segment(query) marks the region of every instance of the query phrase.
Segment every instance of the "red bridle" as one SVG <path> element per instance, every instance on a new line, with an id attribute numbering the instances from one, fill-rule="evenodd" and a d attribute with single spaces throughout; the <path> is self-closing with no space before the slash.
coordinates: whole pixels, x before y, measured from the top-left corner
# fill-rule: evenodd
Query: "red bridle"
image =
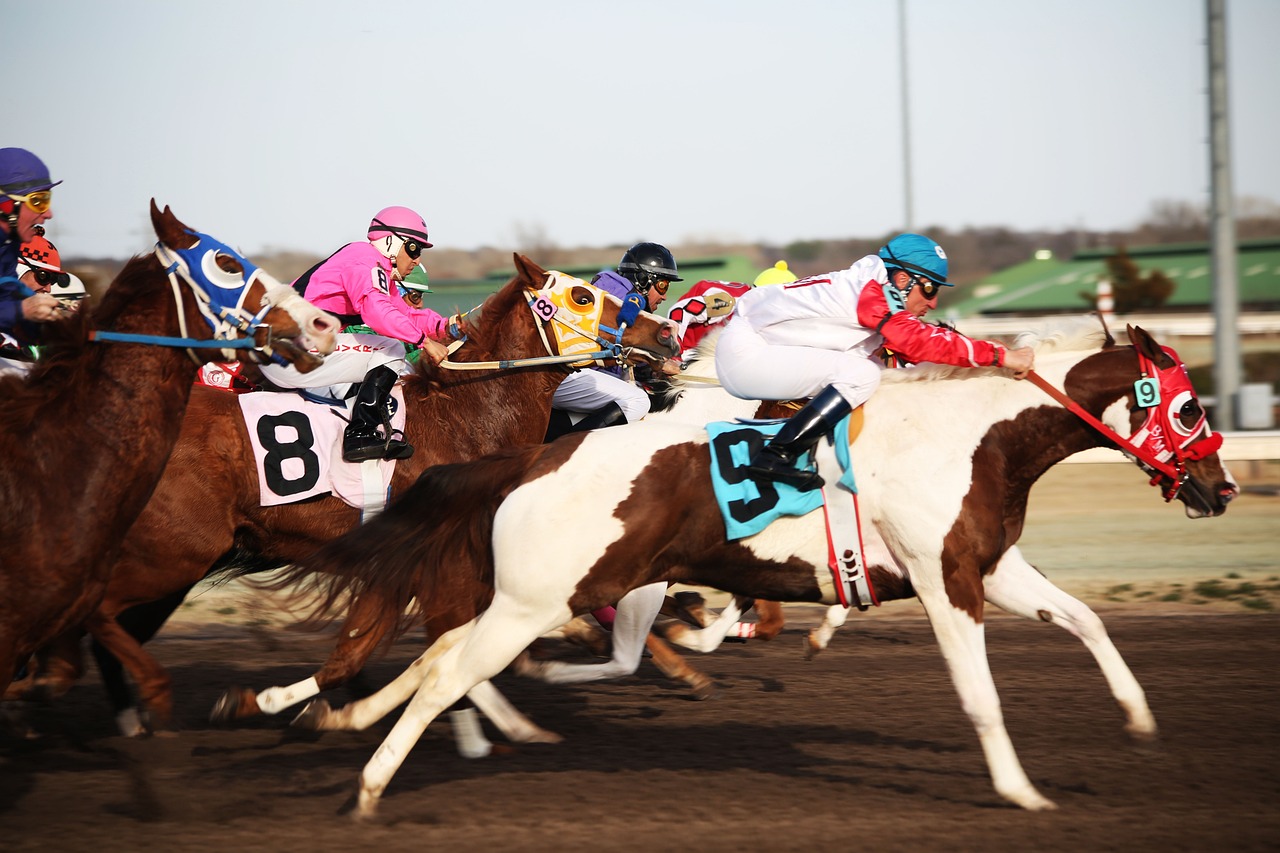
<path id="1" fill-rule="evenodd" d="M 1185 367 L 1171 348 L 1161 347 L 1173 359 L 1173 366 L 1161 370 L 1141 351 L 1137 352 L 1142 378 L 1135 383 L 1134 394 L 1136 405 L 1147 410 L 1147 416 L 1142 426 L 1126 440 L 1033 371 L 1027 376 L 1031 381 L 1118 446 L 1152 477 L 1150 484 L 1156 486 L 1164 479 L 1169 483 L 1162 491 L 1165 501 L 1171 501 L 1180 492 L 1188 477 L 1186 462 L 1202 459 L 1218 451 L 1222 444 L 1222 434 L 1211 431 L 1202 408 L 1198 419 L 1190 427 L 1184 426 L 1179 414 L 1181 408 L 1196 397 Z"/>

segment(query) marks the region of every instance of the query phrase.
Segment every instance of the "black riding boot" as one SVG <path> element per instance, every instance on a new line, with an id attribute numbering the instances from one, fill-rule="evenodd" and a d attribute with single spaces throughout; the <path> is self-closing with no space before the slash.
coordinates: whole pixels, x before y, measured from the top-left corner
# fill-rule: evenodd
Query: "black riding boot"
<path id="1" fill-rule="evenodd" d="M 756 478 L 786 483 L 802 491 L 806 491 L 821 487 L 825 481 L 814 471 L 796 469 L 796 461 L 800 455 L 813 448 L 821 437 L 832 430 L 843 417 L 851 412 L 851 408 L 843 396 L 831 385 L 812 398 L 810 402 L 784 424 L 776 435 L 752 459 L 746 470 Z"/>
<path id="2" fill-rule="evenodd" d="M 344 432 L 343 445 L 343 459 L 348 462 L 360 462 L 373 459 L 403 459 L 412 456 L 413 450 L 391 426 L 391 391 L 399 376 L 395 371 L 384 365 L 369 370 L 359 387 L 354 404 L 350 423 Z"/>
<path id="3" fill-rule="evenodd" d="M 625 424 L 627 421 L 622 409 L 616 402 L 610 402 L 601 408 L 588 414 L 576 424 L 572 423 L 568 413 L 563 410 L 553 409 L 550 421 L 544 442 L 548 443 L 565 434 L 581 432 L 617 425 Z"/>

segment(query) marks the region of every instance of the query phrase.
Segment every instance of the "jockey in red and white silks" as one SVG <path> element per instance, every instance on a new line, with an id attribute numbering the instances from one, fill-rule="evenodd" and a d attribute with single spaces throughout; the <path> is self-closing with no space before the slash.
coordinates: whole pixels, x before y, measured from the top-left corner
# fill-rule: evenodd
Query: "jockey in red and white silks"
<path id="1" fill-rule="evenodd" d="M 828 385 L 834 385 L 853 408 L 864 403 L 879 385 L 881 367 L 874 354 L 883 344 L 910 361 L 975 367 L 1002 366 L 1006 348 L 998 343 L 972 339 L 947 328 L 930 324 L 906 308 L 905 302 L 890 304 L 888 272 L 882 258 L 870 254 L 845 270 L 805 278 L 789 284 L 752 290 L 738 298 L 735 318 L 729 323 L 717 346 L 717 375 L 730 393 L 743 398 L 786 400 L 810 397 Z"/>
<path id="2" fill-rule="evenodd" d="M 1009 351 L 1001 344 L 969 338 L 948 328 L 928 324 L 922 319 L 936 306 L 940 288 L 948 285 L 948 259 L 939 244 L 920 234 L 900 234 L 877 252 L 861 259 L 848 269 L 749 292 L 737 300 L 736 315 L 719 338 L 716 354 L 717 373 L 724 387 L 735 396 L 751 399 L 786 400 L 813 397 L 750 461 L 745 472 L 758 479 L 778 481 L 806 491 L 823 485 L 816 471 L 796 467 L 798 461 L 851 410 L 865 402 L 878 387 L 882 367 L 873 354 L 883 344 L 908 361 L 971 367 L 1010 367 L 1020 379 L 1033 368 L 1034 354 L 1028 347 Z"/>

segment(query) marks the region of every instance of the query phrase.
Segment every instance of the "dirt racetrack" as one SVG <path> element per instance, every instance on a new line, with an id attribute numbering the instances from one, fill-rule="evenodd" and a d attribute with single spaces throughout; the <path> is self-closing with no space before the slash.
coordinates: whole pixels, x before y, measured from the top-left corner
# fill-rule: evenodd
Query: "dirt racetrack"
<path id="1" fill-rule="evenodd" d="M 818 610 L 790 606 L 788 630 L 772 643 L 733 644 L 694 661 L 717 681 L 718 696 L 698 703 L 645 662 L 636 676 L 616 683 L 558 689 L 503 675 L 498 686 L 535 721 L 566 736 L 564 744 L 526 746 L 476 762 L 457 757 L 444 720 L 434 724 L 386 791 L 380 825 L 358 825 L 342 813 L 360 771 L 390 726 L 388 720 L 363 733 L 299 734 L 280 717 L 235 730 L 213 728 L 204 720 L 217 692 L 230 683 L 281 684 L 302 678 L 327 654 L 329 638 L 287 628 L 212 597 L 189 608 L 150 647 L 173 672 L 181 734 L 136 741 L 116 738 L 99 685 L 89 678 L 54 707 L 37 709 L 35 741 L 0 737 L 0 851 L 222 850 L 711 850 L 1275 850 L 1280 836 L 1280 684 L 1280 617 L 1273 604 L 1280 567 L 1280 499 L 1267 493 L 1275 467 L 1254 471 L 1262 483 L 1219 520 L 1188 522 L 1125 466 L 1059 466 L 1034 492 L 1025 551 L 1048 575 L 1095 606 L 1146 691 L 1162 733 L 1157 744 L 1132 745 L 1122 733 L 1122 719 L 1088 650 L 1060 629 L 992 613 L 986 627 L 989 656 L 1013 742 L 1030 777 L 1061 810 L 1033 815 L 1007 805 L 994 794 L 972 726 L 963 714 L 919 605 L 906 601 L 853 619 L 822 656 L 805 662 L 800 640 Z M 413 658 L 419 646 L 404 640 L 370 670 L 380 684 Z M 1103 572 L 1105 556 L 1121 567 Z"/>

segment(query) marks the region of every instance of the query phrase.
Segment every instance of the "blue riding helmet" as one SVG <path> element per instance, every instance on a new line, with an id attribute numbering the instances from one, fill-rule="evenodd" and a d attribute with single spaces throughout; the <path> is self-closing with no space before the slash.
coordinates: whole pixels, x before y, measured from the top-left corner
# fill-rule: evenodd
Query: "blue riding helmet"
<path id="1" fill-rule="evenodd" d="M 947 281 L 948 267 L 947 257 L 941 246 L 931 239 L 920 234 L 906 233 L 895 237 L 879 250 L 878 255 L 885 263 L 886 267 L 901 269 L 909 273 L 922 276 L 941 286 L 955 286 Z"/>

